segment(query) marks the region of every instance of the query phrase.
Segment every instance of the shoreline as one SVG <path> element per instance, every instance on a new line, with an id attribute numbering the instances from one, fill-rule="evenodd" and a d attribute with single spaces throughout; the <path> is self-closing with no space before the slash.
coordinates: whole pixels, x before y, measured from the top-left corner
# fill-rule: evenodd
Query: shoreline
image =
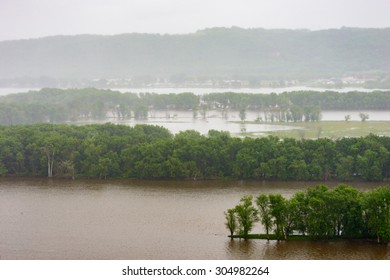
<path id="1" fill-rule="evenodd" d="M 6 175 L 0 176 L 0 181 L 23 180 L 34 180 L 55 181 L 78 182 L 83 182 L 96 181 L 104 183 L 104 182 L 127 181 L 152 182 L 162 182 L 189 183 L 220 182 L 225 182 L 230 183 L 235 182 L 254 183 L 258 183 L 262 184 L 267 183 L 283 183 L 296 185 L 298 182 L 306 185 L 317 185 L 319 184 L 331 186 L 341 184 L 351 185 L 356 184 L 364 184 L 380 186 L 385 185 L 390 185 L 390 180 L 374 181 L 370 181 L 358 179 L 346 181 L 344 180 L 331 179 L 325 180 L 286 180 L 267 178 L 269 179 L 244 179 L 224 177 L 202 178 L 198 178 L 194 179 L 190 178 L 155 178 L 117 177 L 102 178 L 82 177 L 84 176 L 74 178 L 57 176 L 50 177 L 37 175 L 17 175 L 14 174 L 10 175 Z"/>
<path id="2" fill-rule="evenodd" d="M 278 239 L 276 235 L 274 234 L 269 234 L 267 238 L 267 234 L 248 234 L 247 236 L 241 235 L 228 235 L 229 238 L 234 239 L 242 239 L 246 240 L 251 239 L 259 240 L 278 241 L 305 241 L 328 242 L 348 241 L 357 242 L 365 242 L 386 245 L 390 243 L 383 242 L 379 242 L 375 239 L 361 238 L 353 238 L 337 237 L 321 238 L 317 238 L 312 236 L 302 235 L 291 235 L 289 236 L 285 239 Z"/>

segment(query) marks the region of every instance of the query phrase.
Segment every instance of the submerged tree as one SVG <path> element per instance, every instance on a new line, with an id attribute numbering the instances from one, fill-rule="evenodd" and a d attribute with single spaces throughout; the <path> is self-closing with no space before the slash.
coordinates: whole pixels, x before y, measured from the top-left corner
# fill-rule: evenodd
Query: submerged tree
<path id="1" fill-rule="evenodd" d="M 228 229 L 230 231 L 230 235 L 233 240 L 233 236 L 237 228 L 237 223 L 235 214 L 235 209 L 233 208 L 229 209 L 228 208 L 227 212 L 224 212 L 225 218 L 226 220 L 225 225 Z"/>
<path id="2" fill-rule="evenodd" d="M 341 184 L 334 189 L 330 189 L 323 184 L 294 194 L 290 200 L 279 194 L 259 195 L 256 200 L 259 211 L 252 207 L 252 196 L 245 196 L 241 199 L 241 203 L 234 208 L 237 215 L 239 226 L 238 235 L 245 238 L 253 227 L 253 223 L 259 220 L 265 229 L 267 239 L 270 238 L 269 230 L 274 230 L 273 238 L 279 239 L 286 239 L 296 231 L 301 235 L 316 239 L 343 238 L 375 238 L 379 242 L 390 243 L 390 187 L 380 187 L 364 193 L 344 184 Z M 227 221 L 234 219 L 225 213 Z M 258 212 L 260 219 L 256 217 Z"/>
<path id="3" fill-rule="evenodd" d="M 272 220 L 270 206 L 269 198 L 268 196 L 264 194 L 260 194 L 256 199 L 256 203 L 259 209 L 259 212 L 260 220 L 266 232 L 267 238 L 269 241 L 269 233 L 272 228 Z"/>
<path id="4" fill-rule="evenodd" d="M 370 235 L 375 236 L 378 242 L 390 242 L 390 188 L 382 187 L 367 193 L 364 198 L 364 218 Z"/>
<path id="5" fill-rule="evenodd" d="M 287 201 L 282 195 L 278 194 L 271 194 L 270 196 L 269 194 L 270 213 L 273 218 L 273 223 L 275 226 L 275 234 L 278 240 L 281 239 L 285 239 L 287 238 L 285 230 L 286 225 L 287 211 Z"/>
<path id="6" fill-rule="evenodd" d="M 335 231 L 335 235 L 340 236 L 353 238 L 356 237 L 361 237 L 363 233 L 363 215 L 362 211 L 361 194 L 355 189 L 351 187 L 344 184 L 341 184 L 331 191 L 331 200 L 333 209 L 334 227 Z"/>
<path id="7" fill-rule="evenodd" d="M 244 196 L 240 201 L 241 203 L 239 204 L 234 208 L 237 215 L 237 217 L 239 225 L 239 234 L 244 236 L 244 238 L 248 236 L 249 233 L 252 229 L 255 222 L 258 221 L 258 213 L 257 209 L 253 206 L 252 201 L 253 196 Z"/>
<path id="8" fill-rule="evenodd" d="M 359 113 L 359 117 L 360 117 L 362 122 L 365 122 L 368 118 L 369 120 L 369 114 L 365 113 L 361 113 L 363 112 Z"/>

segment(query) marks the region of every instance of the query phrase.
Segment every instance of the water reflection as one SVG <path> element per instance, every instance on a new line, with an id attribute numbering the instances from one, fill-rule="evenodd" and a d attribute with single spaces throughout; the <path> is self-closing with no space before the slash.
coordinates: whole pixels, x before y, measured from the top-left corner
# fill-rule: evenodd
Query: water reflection
<path id="1" fill-rule="evenodd" d="M 269 245 L 270 241 L 262 240 L 247 240 L 243 239 L 239 240 L 236 239 L 232 240 L 226 241 L 226 246 L 227 258 L 232 259 L 241 259 L 246 256 L 250 259 L 264 259 L 265 252 Z"/>
<path id="2" fill-rule="evenodd" d="M 228 258 L 235 259 L 242 259 L 244 255 L 250 259 L 287 260 L 299 260 L 312 259 L 323 260 L 364 259 L 368 260 L 373 259 L 390 259 L 390 247 L 383 244 L 370 243 L 366 241 L 284 241 L 246 240 L 232 240 L 226 241 L 226 250 Z"/>
<path id="3" fill-rule="evenodd" d="M 167 111 L 156 111 L 150 112 L 148 120 L 135 120 L 133 119 L 125 120 L 114 118 L 109 118 L 99 122 L 103 123 L 109 122 L 133 126 L 137 124 L 145 124 L 163 126 L 175 134 L 181 131 L 192 129 L 198 131 L 203 134 L 207 134 L 209 130 L 229 131 L 233 136 L 245 132 L 247 132 L 257 136 L 261 136 L 270 131 L 279 131 L 295 129 L 302 129 L 299 127 L 294 127 L 294 123 L 285 123 L 285 126 L 278 123 L 254 123 L 259 116 L 263 116 L 264 112 L 258 112 L 250 111 L 246 112 L 246 120 L 253 123 L 242 123 L 238 112 L 232 111 L 227 112 L 224 116 L 221 116 L 221 111 L 207 111 L 207 118 L 198 117 L 194 119 L 192 111 L 170 111 L 168 115 L 174 115 L 174 118 L 166 118 Z M 390 111 L 382 110 L 373 111 L 371 110 L 350 111 L 324 111 L 321 113 L 323 121 L 344 121 L 346 115 L 350 115 L 352 121 L 361 121 L 359 115 L 361 112 L 368 113 L 370 121 L 390 121 Z M 96 123 L 100 121 L 92 120 L 89 123 Z M 84 124 L 89 122 L 82 121 L 80 123 Z"/>

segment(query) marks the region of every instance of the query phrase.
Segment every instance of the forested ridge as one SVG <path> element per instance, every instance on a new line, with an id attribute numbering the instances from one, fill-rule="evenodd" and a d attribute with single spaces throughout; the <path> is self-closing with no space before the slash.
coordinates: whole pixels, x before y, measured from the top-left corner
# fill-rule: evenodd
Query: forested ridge
<path id="1" fill-rule="evenodd" d="M 256 197 L 244 196 L 234 208 L 229 209 L 225 212 L 226 226 L 229 230 L 232 239 L 236 233 L 239 238 L 270 238 L 280 240 L 293 238 L 297 236 L 307 236 L 311 239 L 329 239 L 342 238 L 346 239 L 359 238 L 370 238 L 375 239 L 379 242 L 390 242 L 390 187 L 379 187 L 367 192 L 361 192 L 342 183 L 334 189 L 330 189 L 326 186 L 322 185 L 295 193 L 289 200 L 278 194 L 260 194 Z M 261 235 L 248 235 L 257 221 L 261 223 L 265 233 Z"/>
<path id="2" fill-rule="evenodd" d="M 35 125 L 0 126 L 0 174 L 7 176 L 38 176 L 80 178 L 130 178 L 153 179 L 203 179 L 226 178 L 280 180 L 356 180 L 377 181 L 388 180 L 390 176 L 390 137 L 383 137 L 372 135 L 360 138 L 344 138 L 336 140 L 327 139 L 309 140 L 280 139 L 276 137 L 260 138 L 232 138 L 227 132 L 211 131 L 206 136 L 191 130 L 178 133 L 174 136 L 166 129 L 158 126 L 138 125 L 134 127 L 112 124 L 79 126 L 69 125 L 35 124 Z"/>
<path id="3" fill-rule="evenodd" d="M 250 79 L 298 79 L 325 78 L 346 75 L 378 73 L 388 75 L 388 61 L 390 61 L 390 28 L 379 29 L 347 28 L 313 31 L 307 30 L 285 30 L 245 29 L 233 27 L 231 28 L 213 28 L 199 31 L 195 33 L 179 35 L 139 34 L 125 34 L 110 36 L 88 35 L 66 36 L 56 36 L 37 39 L 0 42 L 0 78 L 27 77 L 44 77 L 78 79 L 145 77 L 150 76 L 168 78 L 180 77 L 182 75 L 201 79 L 205 77 L 235 79 L 245 78 Z"/>
<path id="4" fill-rule="evenodd" d="M 205 117 L 208 110 L 219 110 L 225 113 L 229 110 L 240 111 L 240 116 L 245 116 L 245 111 L 252 111 L 265 112 L 263 121 L 270 122 L 278 121 L 285 122 L 319 121 L 321 110 L 390 110 L 390 92 L 386 91 L 340 93 L 331 91 L 324 92 L 310 91 L 299 91 L 276 94 L 249 94 L 229 92 L 223 93 L 212 93 L 199 96 L 192 93 L 168 94 L 144 93 L 139 94 L 89 88 L 85 89 L 48 89 L 8 95 L 0 97 L 0 124 L 4 125 L 38 123 L 59 123 L 84 120 L 99 120 L 108 118 L 125 119 L 146 119 L 151 111 L 160 110 L 192 111 L 195 117 Z"/>

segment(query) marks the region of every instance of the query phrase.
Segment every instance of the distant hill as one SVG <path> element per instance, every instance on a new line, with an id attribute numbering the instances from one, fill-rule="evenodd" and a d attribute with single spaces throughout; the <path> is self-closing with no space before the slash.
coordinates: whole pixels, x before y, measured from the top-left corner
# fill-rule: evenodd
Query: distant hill
<path id="1" fill-rule="evenodd" d="M 229 28 L 212 28 L 185 35 L 129 34 L 109 36 L 92 35 L 58 36 L 35 39 L 0 42 L 0 79 L 8 79 L 26 77 L 37 78 L 46 76 L 61 79 L 127 78 L 132 77 L 147 76 L 167 78 L 189 76 L 193 77 L 277 79 L 301 79 L 326 78 L 344 75 L 359 75 L 359 73 L 390 73 L 390 28 L 376 29 L 344 28 L 318 31 L 298 30 L 276 30 Z"/>

